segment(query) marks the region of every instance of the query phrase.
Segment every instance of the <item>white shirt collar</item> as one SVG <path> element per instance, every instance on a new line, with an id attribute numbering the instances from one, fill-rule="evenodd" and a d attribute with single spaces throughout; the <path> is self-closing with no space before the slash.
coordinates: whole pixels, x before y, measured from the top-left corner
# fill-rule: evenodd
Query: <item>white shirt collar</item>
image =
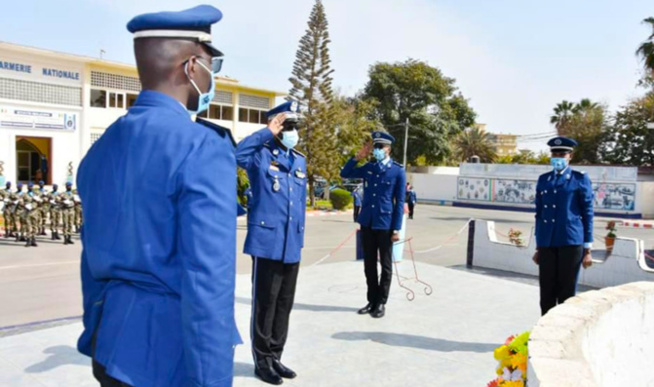
<path id="1" fill-rule="evenodd" d="M 391 160 L 390 156 L 388 156 L 380 162 L 382 165 L 387 166 L 391 161 Z"/>

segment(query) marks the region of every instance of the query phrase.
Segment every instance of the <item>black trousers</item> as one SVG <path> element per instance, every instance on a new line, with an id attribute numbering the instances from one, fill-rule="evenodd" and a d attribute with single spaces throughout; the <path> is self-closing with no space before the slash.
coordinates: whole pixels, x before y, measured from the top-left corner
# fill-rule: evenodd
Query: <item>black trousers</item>
<path id="1" fill-rule="evenodd" d="M 353 212 L 353 217 L 355 224 L 357 221 L 357 219 L 360 212 L 361 206 L 356 206 L 355 204 Z"/>
<path id="2" fill-rule="evenodd" d="M 414 203 L 409 202 L 408 204 L 409 212 L 409 218 L 412 219 L 413 219 L 414 211 L 414 207 L 415 207 Z"/>
<path id="3" fill-rule="evenodd" d="M 104 366 L 94 360 L 93 360 L 92 364 L 93 374 L 96 379 L 100 384 L 101 387 L 131 387 L 131 386 L 116 379 L 106 374 L 106 371 Z"/>
<path id="4" fill-rule="evenodd" d="M 392 230 L 374 230 L 368 227 L 361 227 L 361 234 L 364 256 L 364 268 L 367 285 L 367 298 L 368 302 L 374 305 L 381 304 L 386 304 L 392 279 L 392 243 L 391 238 L 392 234 Z M 381 267 L 381 277 L 378 277 L 378 271 L 377 264 L 378 256 Z"/>
<path id="5" fill-rule="evenodd" d="M 578 277 L 583 257 L 583 245 L 577 246 L 570 246 L 547 248 L 539 248 L 539 252 L 538 256 L 539 266 L 540 300 L 541 312 L 544 316 L 549 310 L 562 303 L 569 298 L 575 296 Z"/>
<path id="6" fill-rule="evenodd" d="M 272 358 L 281 360 L 288 333 L 290 315 L 294 300 L 297 278 L 299 270 L 299 263 L 291 264 L 284 264 L 283 262 L 262 258 L 253 257 L 253 298 L 251 328 L 251 334 L 253 357 L 256 366 L 262 368 L 271 367 Z"/>

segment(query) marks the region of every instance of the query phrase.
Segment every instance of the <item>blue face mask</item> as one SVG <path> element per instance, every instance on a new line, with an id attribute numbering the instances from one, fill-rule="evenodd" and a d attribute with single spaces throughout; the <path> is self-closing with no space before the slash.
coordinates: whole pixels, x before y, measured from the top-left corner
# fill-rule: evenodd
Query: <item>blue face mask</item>
<path id="1" fill-rule="evenodd" d="M 384 149 L 374 148 L 372 154 L 373 152 L 373 156 L 377 161 L 381 161 L 385 159 L 386 157 L 386 153 Z"/>
<path id="2" fill-rule="evenodd" d="M 297 144 L 299 140 L 299 135 L 297 130 L 292 130 L 290 131 L 283 131 L 282 134 L 281 142 L 287 149 L 291 149 L 295 147 Z"/>
<path id="3" fill-rule="evenodd" d="M 554 169 L 556 171 L 560 171 L 564 170 L 567 166 L 567 160 L 564 158 L 556 157 L 552 157 L 550 161 L 550 163 Z"/>
<path id="4" fill-rule="evenodd" d="M 205 111 L 208 109 L 210 104 L 214 97 L 215 93 L 215 83 L 214 76 L 211 70 L 205 66 L 199 59 L 196 63 L 197 63 L 208 72 L 209 72 L 211 81 L 209 91 L 203 94 L 195 82 L 195 81 L 188 77 L 188 61 L 185 67 L 185 72 L 191 83 L 199 94 L 198 99 L 198 103 L 197 110 L 193 111 L 194 110 L 187 109 L 190 115 L 196 115 Z"/>

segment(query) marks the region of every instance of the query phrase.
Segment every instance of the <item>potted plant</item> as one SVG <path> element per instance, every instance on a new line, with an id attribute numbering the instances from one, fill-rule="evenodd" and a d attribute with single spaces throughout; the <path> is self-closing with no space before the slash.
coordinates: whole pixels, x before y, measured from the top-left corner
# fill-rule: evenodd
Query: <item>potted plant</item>
<path id="1" fill-rule="evenodd" d="M 606 226 L 606 230 L 608 230 L 608 232 L 605 238 L 605 243 L 607 255 L 611 254 L 615 241 L 617 235 L 616 232 L 617 231 L 616 226 L 616 222 L 614 221 L 609 221 Z"/>
<path id="2" fill-rule="evenodd" d="M 511 228 L 508 235 L 509 239 L 509 241 L 519 247 L 524 247 L 524 243 L 522 239 L 522 233 L 520 230 L 516 230 L 512 228 Z"/>

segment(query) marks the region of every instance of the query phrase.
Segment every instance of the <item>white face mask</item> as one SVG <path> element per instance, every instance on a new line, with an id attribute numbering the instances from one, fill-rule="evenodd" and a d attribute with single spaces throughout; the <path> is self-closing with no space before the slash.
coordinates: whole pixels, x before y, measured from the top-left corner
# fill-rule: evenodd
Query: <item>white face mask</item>
<path id="1" fill-rule="evenodd" d="M 281 142 L 287 149 L 291 149 L 295 147 L 297 144 L 299 140 L 299 135 L 297 130 L 293 130 L 291 131 L 283 131 L 282 134 Z"/>

